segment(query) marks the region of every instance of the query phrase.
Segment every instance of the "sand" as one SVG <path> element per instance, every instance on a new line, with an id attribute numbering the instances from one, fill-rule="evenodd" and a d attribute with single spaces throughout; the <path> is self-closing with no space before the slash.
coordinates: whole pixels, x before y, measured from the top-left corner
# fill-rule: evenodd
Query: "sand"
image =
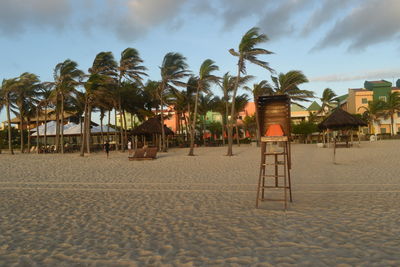
<path id="1" fill-rule="evenodd" d="M 332 149 L 318 148 L 314 145 L 293 145 L 293 202 L 285 212 L 282 203 L 262 203 L 260 209 L 255 209 L 256 185 L 258 179 L 259 149 L 248 146 L 234 147 L 235 157 L 225 157 L 226 148 L 199 148 L 195 150 L 197 157 L 187 157 L 187 149 L 171 149 L 169 153 L 161 153 L 156 161 L 137 162 L 127 161 L 127 155 L 120 152 L 111 153 L 111 158 L 107 160 L 104 154 L 95 154 L 82 158 L 75 154 L 57 155 L 0 155 L 0 266 L 380 266 L 400 266 L 400 176 L 399 171 L 400 141 L 381 141 L 373 143 L 363 142 L 360 148 L 338 149 L 336 166 L 332 162 Z"/>

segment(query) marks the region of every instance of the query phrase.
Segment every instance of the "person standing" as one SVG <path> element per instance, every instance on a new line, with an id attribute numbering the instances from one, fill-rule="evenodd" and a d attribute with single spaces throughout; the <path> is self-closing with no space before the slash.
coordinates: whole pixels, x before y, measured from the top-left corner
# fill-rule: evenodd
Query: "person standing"
<path id="1" fill-rule="evenodd" d="M 132 154 L 132 144 L 130 140 L 129 139 L 127 146 L 129 155 L 127 156 L 131 156 Z"/>
<path id="2" fill-rule="evenodd" d="M 110 145 L 108 141 L 106 141 L 106 143 L 104 145 L 104 149 L 107 155 L 107 158 L 109 158 Z"/>

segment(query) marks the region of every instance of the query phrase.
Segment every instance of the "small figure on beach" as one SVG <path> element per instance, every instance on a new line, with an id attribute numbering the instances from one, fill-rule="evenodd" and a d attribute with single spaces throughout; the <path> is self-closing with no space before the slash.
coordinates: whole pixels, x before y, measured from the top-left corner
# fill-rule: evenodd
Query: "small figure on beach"
<path id="1" fill-rule="evenodd" d="M 129 140 L 127 145 L 129 156 L 132 155 L 132 142 Z"/>
<path id="2" fill-rule="evenodd" d="M 104 149 L 107 155 L 107 159 L 109 156 L 110 146 L 109 141 L 106 141 L 105 145 L 104 143 Z"/>

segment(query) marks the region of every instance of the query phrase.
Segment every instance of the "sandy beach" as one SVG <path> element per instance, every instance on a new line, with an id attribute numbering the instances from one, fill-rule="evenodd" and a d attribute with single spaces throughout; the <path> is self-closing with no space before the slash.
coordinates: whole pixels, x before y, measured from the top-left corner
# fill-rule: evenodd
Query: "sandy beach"
<path id="1" fill-rule="evenodd" d="M 258 148 L 248 146 L 234 147 L 235 157 L 225 157 L 226 148 L 199 148 L 195 150 L 197 157 L 187 157 L 188 149 L 172 149 L 167 153 L 161 153 L 156 161 L 137 162 L 127 161 L 127 154 L 113 152 L 108 160 L 102 152 L 82 158 L 76 154 L 56 155 L 0 155 L 0 266 L 251 266 L 400 266 L 400 176 L 399 171 L 400 141 L 362 142 L 360 147 L 338 149 L 336 166 L 332 162 L 332 149 L 318 148 L 314 145 L 293 145 L 293 165 L 292 176 L 294 201 L 285 212 L 282 203 L 262 203 L 260 209 L 254 209 L 260 156 Z"/>

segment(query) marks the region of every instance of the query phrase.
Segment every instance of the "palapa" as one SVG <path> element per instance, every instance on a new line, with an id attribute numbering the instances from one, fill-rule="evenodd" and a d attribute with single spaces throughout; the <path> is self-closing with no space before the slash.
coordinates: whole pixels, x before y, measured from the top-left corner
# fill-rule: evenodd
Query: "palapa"
<path id="1" fill-rule="evenodd" d="M 146 135 L 161 134 L 162 132 L 160 117 L 158 116 L 149 119 L 133 129 L 132 132 L 133 135 Z M 168 135 L 174 135 L 174 133 L 171 129 L 164 125 L 165 134 Z"/>
<path id="2" fill-rule="evenodd" d="M 330 129 L 334 130 L 341 129 L 356 128 L 360 126 L 367 126 L 367 123 L 355 116 L 347 112 L 340 108 L 338 108 L 335 110 L 326 118 L 319 124 L 318 125 L 319 129 L 323 130 Z"/>
<path id="3" fill-rule="evenodd" d="M 335 110 L 326 118 L 318 125 L 319 129 L 324 130 L 333 130 L 348 129 L 352 129 L 357 128 L 361 126 L 367 126 L 367 123 L 355 116 L 347 112 L 340 108 L 338 108 Z M 334 138 L 333 161 L 336 165 L 336 138 Z"/>

